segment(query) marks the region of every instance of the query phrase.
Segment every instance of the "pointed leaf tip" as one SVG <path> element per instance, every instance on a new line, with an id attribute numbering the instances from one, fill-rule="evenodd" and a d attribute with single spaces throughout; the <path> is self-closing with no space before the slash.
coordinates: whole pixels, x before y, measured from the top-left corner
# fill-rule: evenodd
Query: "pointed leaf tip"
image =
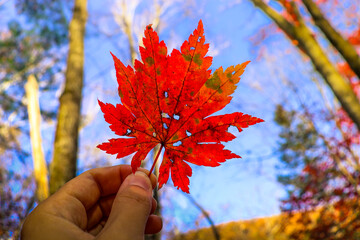
<path id="1" fill-rule="evenodd" d="M 198 28 L 199 29 L 203 29 L 203 23 L 201 19 L 200 19 L 198 23 L 197 29 Z"/>

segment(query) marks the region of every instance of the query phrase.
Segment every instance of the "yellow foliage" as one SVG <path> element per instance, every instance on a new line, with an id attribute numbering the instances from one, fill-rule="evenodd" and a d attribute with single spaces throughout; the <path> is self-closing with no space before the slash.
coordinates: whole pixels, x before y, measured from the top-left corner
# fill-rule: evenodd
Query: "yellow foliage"
<path id="1" fill-rule="evenodd" d="M 261 218 L 244 221 L 235 222 L 231 222 L 224 224 L 218 225 L 217 228 L 220 234 L 221 240 L 257 240 L 266 239 L 287 240 L 287 235 L 278 230 L 280 226 L 279 216 L 272 216 L 274 217 Z M 175 240 L 216 240 L 210 227 L 197 230 L 191 231 L 185 234 L 180 234 L 173 239 Z"/>
<path id="2" fill-rule="evenodd" d="M 360 240 L 359 213 L 357 201 L 347 201 L 345 205 L 343 201 L 341 204 L 336 203 L 330 206 L 322 207 L 312 211 L 297 212 L 292 214 L 285 213 L 275 216 L 253 219 L 245 221 L 230 222 L 216 226 L 222 240 L 284 240 L 297 239 L 301 240 L 320 239 L 357 239 L 358 235 Z M 210 227 L 191 231 L 186 233 L 177 235 L 171 240 L 216 240 Z M 342 231 L 346 228 L 347 232 L 351 232 L 351 235 L 347 235 Z"/>

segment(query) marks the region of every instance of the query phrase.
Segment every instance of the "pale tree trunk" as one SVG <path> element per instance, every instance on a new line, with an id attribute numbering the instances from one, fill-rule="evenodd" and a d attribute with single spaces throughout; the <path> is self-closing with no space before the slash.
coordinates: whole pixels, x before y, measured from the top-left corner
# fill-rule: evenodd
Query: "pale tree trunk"
<path id="1" fill-rule="evenodd" d="M 298 48 L 309 57 L 314 67 L 321 75 L 339 101 L 342 107 L 347 113 L 348 115 L 356 125 L 360 131 L 360 102 L 350 85 L 350 83 L 341 76 L 337 69 L 331 62 L 320 45 L 314 37 L 310 29 L 306 25 L 297 8 L 296 4 L 292 1 L 292 7 L 298 21 L 295 25 L 288 21 L 280 14 L 262 0 L 251 0 L 255 6 L 259 8 L 273 20 L 284 33 L 292 39 L 298 42 Z"/>
<path id="2" fill-rule="evenodd" d="M 36 188 L 35 195 L 38 202 L 45 200 L 49 195 L 48 172 L 46 163 L 42 147 L 42 143 L 40 127 L 41 117 L 39 105 L 39 92 L 38 85 L 37 81 L 33 75 L 30 75 L 28 78 L 26 85 L 25 83 L 26 96 L 28 103 L 27 105 L 29 122 L 30 126 L 30 135 L 32 150 L 33 165 L 34 171 L 34 175 L 36 183 Z"/>
<path id="3" fill-rule="evenodd" d="M 82 95 L 83 79 L 84 57 L 84 42 L 85 28 L 87 16 L 87 0 L 75 0 L 73 16 L 69 26 L 69 50 L 67 62 L 65 89 L 60 98 L 60 102 L 54 146 L 54 152 L 53 159 L 50 170 L 50 193 L 53 193 L 65 183 L 76 176 L 78 143 L 78 135 L 81 115 L 80 114 Z"/>

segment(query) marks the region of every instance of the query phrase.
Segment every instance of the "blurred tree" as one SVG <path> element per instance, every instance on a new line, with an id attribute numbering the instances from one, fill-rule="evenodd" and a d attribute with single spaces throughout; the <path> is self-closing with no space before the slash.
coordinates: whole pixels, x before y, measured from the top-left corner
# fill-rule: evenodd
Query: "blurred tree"
<path id="1" fill-rule="evenodd" d="M 282 208 L 285 212 L 295 212 L 300 211 L 302 216 L 296 223 L 304 227 L 295 229 L 291 234 L 292 239 L 355 239 L 359 236 L 360 218 L 360 205 L 358 201 L 359 195 L 359 155 L 355 152 L 359 145 L 355 143 L 350 143 L 348 136 L 344 135 L 344 138 L 323 136 L 315 126 L 312 116 L 293 111 L 288 111 L 279 105 L 276 111 L 275 120 L 281 127 L 280 153 L 282 164 L 282 172 L 279 176 L 279 181 L 284 184 L 288 192 L 288 198 L 283 201 Z M 318 209 L 320 215 L 309 217 L 314 209 Z M 285 227 L 289 223 L 284 222 Z"/>
<path id="2" fill-rule="evenodd" d="M 62 57 L 60 53 L 59 48 L 66 42 L 67 34 L 62 31 L 67 25 L 66 19 L 57 15 L 62 13 L 61 8 L 58 8 L 56 1 L 52 1 L 41 3 L 47 5 L 41 7 L 33 1 L 24 1 L 18 0 L 16 5 L 19 17 L 14 16 L 9 19 L 7 28 L 3 29 L 0 36 L 0 74 L 1 78 L 0 95 L 0 102 L 1 106 L 0 117 L 1 120 L 0 125 L 2 129 L 7 125 L 12 125 L 12 127 L 22 131 L 26 130 L 27 126 L 20 125 L 27 119 L 27 113 L 25 97 L 24 86 L 28 76 L 32 73 L 40 82 L 41 90 L 51 90 L 54 86 L 56 73 L 62 71 L 62 66 L 57 64 Z M 7 149 L 11 151 L 11 139 L 15 139 L 13 134 L 3 135 L 0 133 L 1 145 L 8 146 Z M 51 118 L 55 116 L 55 110 L 43 111 L 43 116 Z M 52 28 L 52 22 L 48 20 L 53 18 L 55 23 Z M 16 149 L 17 153 L 27 154 Z M 52 15 L 52 11 L 57 13 Z"/>
<path id="3" fill-rule="evenodd" d="M 71 179 L 76 176 L 77 164 L 78 142 L 80 119 L 80 111 L 81 107 L 84 70 L 84 46 L 85 28 L 87 16 L 87 0 L 75 0 L 72 19 L 69 26 L 69 48 L 65 78 L 66 78 L 64 90 L 60 98 L 60 103 L 57 121 L 57 125 L 54 146 L 53 159 L 51 163 L 50 174 L 50 192 L 51 194 L 55 192 L 64 184 Z"/>
<path id="4" fill-rule="evenodd" d="M 316 34 L 308 25 L 311 20 L 302 15 L 303 11 L 299 11 L 299 5 L 303 4 L 309 12 L 313 22 L 321 31 L 327 41 L 329 41 L 336 50 L 343 58 L 350 69 L 360 78 L 360 58 L 354 46 L 347 38 L 343 36 L 336 30 L 322 13 L 317 3 L 310 0 L 286 0 L 270 1 L 283 9 L 283 13 L 281 14 L 268 4 L 261 0 L 251 0 L 255 6 L 259 8 L 273 20 L 277 25 L 292 41 L 295 46 L 310 59 L 315 68 L 323 78 L 335 95 L 348 115 L 360 131 L 360 102 L 355 93 L 350 83 L 338 70 L 336 65 L 332 63 L 331 56 L 326 53 L 320 43 L 320 34 Z M 357 10 L 359 6 L 354 1 L 348 3 Z M 358 33 L 359 29 L 355 29 L 354 33 Z M 330 2 L 336 3 L 336 0 Z"/>
<path id="5" fill-rule="evenodd" d="M 316 77 L 307 75 L 303 71 L 303 83 L 295 83 L 290 80 L 284 81 L 291 89 L 290 93 L 297 106 L 291 106 L 289 98 L 277 106 L 275 113 L 275 121 L 280 127 L 279 153 L 281 162 L 278 180 L 285 185 L 288 195 L 282 205 L 283 212 L 301 212 L 301 216 L 296 223 L 303 226 L 292 230 L 291 239 L 355 239 L 359 238 L 360 214 L 359 193 L 360 181 L 360 164 L 359 160 L 360 138 L 360 126 L 359 122 L 360 110 L 360 90 L 359 23 L 359 1 L 326 1 L 298 0 L 294 1 L 286 0 L 272 1 L 250 0 L 276 23 L 280 32 L 284 32 L 291 42 L 305 58 L 304 64 L 309 60 L 341 104 L 327 100 L 332 96 Z M 316 85 L 322 97 L 312 103 L 310 97 L 298 96 L 306 90 L 304 82 L 306 78 L 312 78 L 315 82 L 311 91 L 316 91 Z M 321 213 L 314 215 L 310 212 L 316 208 Z M 288 225 L 288 220 L 284 220 L 284 226 Z M 335 29 L 334 25 L 341 26 Z M 295 215 L 289 214 L 290 218 Z"/>
<path id="6" fill-rule="evenodd" d="M 67 28 L 66 7 L 69 1 L 28 1 L 19 0 L 15 1 L 2 1 L 0 11 L 6 11 L 6 14 L 2 14 L 2 20 L 7 21 L 7 26 L 1 26 L 0 43 L 0 147 L 1 176 L 0 180 L 1 188 L 1 231 L 0 238 L 6 238 L 12 236 L 13 239 L 17 239 L 22 220 L 33 206 L 36 199 L 32 196 L 35 189 L 32 182 L 34 177 L 29 170 L 29 148 L 27 143 L 29 139 L 29 127 L 27 123 L 27 100 L 25 94 L 25 84 L 29 76 L 36 76 L 42 92 L 48 92 L 55 100 L 55 91 L 58 87 L 57 76 L 63 69 L 61 62 L 63 55 L 61 50 L 67 39 Z M 56 109 L 45 106 L 42 110 L 42 116 L 47 120 L 54 119 Z"/>
<path id="7" fill-rule="evenodd" d="M 28 175 L 20 174 L 11 170 L 7 170 L 5 166 L 2 163 L 0 166 L 0 239 L 11 239 L 12 236 L 15 240 L 20 233 L 19 223 L 29 212 L 33 206 L 35 200 L 33 197 L 31 184 L 32 180 L 32 176 Z M 19 181 L 22 186 L 17 188 L 21 190 L 17 190 L 11 189 L 19 184 Z"/>

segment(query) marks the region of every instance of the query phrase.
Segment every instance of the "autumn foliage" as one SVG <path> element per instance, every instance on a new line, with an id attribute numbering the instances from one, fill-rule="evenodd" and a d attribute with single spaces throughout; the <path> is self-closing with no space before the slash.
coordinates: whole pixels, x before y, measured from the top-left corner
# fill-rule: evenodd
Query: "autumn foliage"
<path id="1" fill-rule="evenodd" d="M 290 232 L 290 239 L 359 239 L 360 215 L 359 191 L 360 169 L 359 155 L 360 139 L 359 128 L 348 110 L 336 103 L 331 108 L 329 104 L 322 112 L 316 112 L 306 103 L 297 111 L 291 110 L 285 105 L 278 105 L 275 114 L 275 120 L 281 128 L 279 149 L 282 169 L 279 175 L 279 181 L 284 184 L 289 196 L 283 200 L 281 208 L 289 214 L 289 218 L 283 222 L 284 226 L 296 218 L 297 227 Z M 321 32 L 311 29 L 312 38 L 318 42 L 325 40 L 334 46 L 323 51 L 329 59 L 327 66 L 333 68 L 341 79 L 351 87 L 346 96 L 354 94 L 358 104 L 360 100 L 360 84 L 358 72 L 359 68 L 353 66 L 359 62 L 359 28 L 351 23 L 358 22 L 354 14 L 358 8 L 353 1 L 314 1 L 307 0 L 297 1 L 285 0 L 280 2 L 283 7 L 282 15 L 288 21 L 295 26 L 302 21 L 304 29 L 314 24 Z M 302 46 L 293 41 L 300 39 L 298 35 L 289 36 L 295 46 L 305 55 L 311 56 L 304 46 L 311 41 L 303 41 Z M 332 26 L 333 22 L 337 22 L 339 11 L 343 7 L 341 14 L 341 21 L 345 27 L 336 29 Z M 315 60 L 310 58 L 317 71 L 321 72 Z M 352 56 L 358 57 L 349 58 L 348 53 L 353 49 Z M 347 49 L 342 49 L 345 43 L 349 44 Z M 327 77 L 322 73 L 323 80 L 327 81 Z"/>
<path id="2" fill-rule="evenodd" d="M 276 29 L 266 26 L 260 33 L 258 43 L 266 37 L 283 32 L 293 46 L 282 50 L 293 55 L 296 48 L 302 56 L 294 65 L 301 64 L 305 67 L 311 62 L 316 74 L 298 71 L 301 77 L 292 79 L 292 75 L 288 77 L 289 86 L 293 89 L 286 100 L 277 105 L 274 120 L 281 127 L 278 151 L 280 161 L 278 178 L 289 194 L 283 200 L 281 206 L 282 210 L 288 213 L 289 218 L 282 221 L 285 228 L 294 218 L 298 227 L 293 229 L 289 235 L 290 239 L 359 239 L 360 209 L 359 195 L 360 171 L 359 151 L 360 147 L 360 77 L 359 4 L 354 1 L 322 0 L 281 0 L 277 1 L 251 0 L 255 6 L 262 10 L 276 25 Z M 314 86 L 310 90 L 306 89 L 306 82 Z"/>
<path id="3" fill-rule="evenodd" d="M 229 114 L 213 116 L 211 115 L 224 108 L 230 101 L 242 74 L 248 62 L 229 67 L 225 70 L 221 67 L 212 73 L 209 69 L 212 62 L 212 57 L 206 55 L 210 46 L 205 41 L 203 26 L 201 20 L 197 28 L 182 45 L 180 50 L 174 49 L 169 55 L 164 41 L 159 42 L 159 38 L 150 25 L 146 27 L 143 42 L 144 47 L 140 47 L 141 61 L 136 60 L 134 66 L 135 70 L 130 66 L 125 67 L 123 63 L 113 55 L 116 71 L 119 95 L 122 103 L 116 105 L 99 103 L 105 119 L 110 125 L 111 130 L 121 137 L 102 143 L 98 147 L 110 154 L 116 154 L 117 159 L 136 152 L 132 159 L 131 166 L 135 172 L 150 151 L 157 145 L 161 145 L 160 151 L 165 148 L 163 160 L 159 170 L 160 174 L 158 179 L 160 188 L 168 181 L 170 173 L 174 186 L 189 194 L 189 178 L 192 174 L 192 170 L 188 163 L 204 166 L 216 167 L 228 159 L 241 157 L 224 148 L 223 142 L 228 142 L 236 137 L 227 130 L 231 126 L 235 126 L 241 132 L 243 128 L 264 121 L 258 118 L 239 112 Z"/>
<path id="4" fill-rule="evenodd" d="M 333 211 L 329 212 L 326 208 L 320 208 L 306 212 L 298 212 L 290 214 L 284 213 L 275 216 L 251 219 L 252 220 L 237 221 L 221 224 L 216 226 L 219 232 L 220 238 L 222 240 L 246 239 L 247 240 L 261 240 L 274 239 L 278 240 L 313 239 L 338 239 L 355 240 L 360 238 L 360 226 L 355 224 L 351 226 L 353 233 L 352 235 L 343 235 L 344 231 L 344 227 L 348 227 L 349 223 L 357 213 L 353 211 L 353 206 L 354 202 L 345 202 L 340 209 L 338 204 L 333 206 Z M 167 238 L 173 240 L 217 240 L 210 228 L 201 228 L 184 233 L 176 234 Z M 324 227 L 328 228 L 331 227 L 338 238 L 332 237 L 328 237 Z M 319 219 L 323 219 L 323 224 L 319 224 Z"/>

